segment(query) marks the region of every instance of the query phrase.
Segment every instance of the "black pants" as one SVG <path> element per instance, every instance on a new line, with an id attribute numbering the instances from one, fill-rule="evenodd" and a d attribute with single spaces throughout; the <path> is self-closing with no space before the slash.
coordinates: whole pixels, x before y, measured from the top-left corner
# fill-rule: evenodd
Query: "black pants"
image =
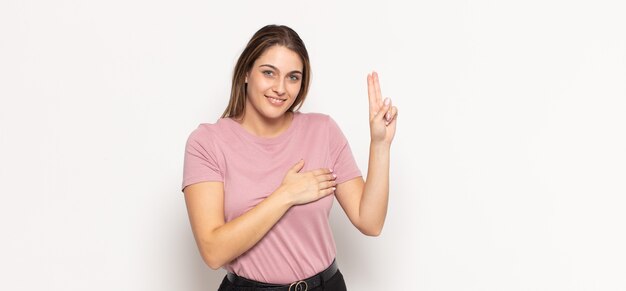
<path id="1" fill-rule="evenodd" d="M 308 289 L 308 291 L 347 291 L 347 290 L 343 276 L 339 270 L 329 279 L 320 286 L 316 287 L 317 288 Z M 238 291 L 239 289 L 234 284 L 230 282 L 226 276 L 225 276 L 220 286 L 219 287 L 218 291 Z M 264 289 L 256 289 L 261 291 Z"/>

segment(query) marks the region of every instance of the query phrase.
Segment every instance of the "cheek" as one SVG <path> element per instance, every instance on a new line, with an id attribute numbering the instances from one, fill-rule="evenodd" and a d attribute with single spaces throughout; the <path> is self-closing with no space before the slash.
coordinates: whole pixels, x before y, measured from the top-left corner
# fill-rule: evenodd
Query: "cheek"
<path id="1" fill-rule="evenodd" d="M 248 89 L 249 93 L 256 92 L 263 92 L 267 90 L 271 87 L 266 80 L 264 80 L 261 78 L 257 79 L 256 78 L 253 82 L 249 82 L 248 87 Z"/>
<path id="2" fill-rule="evenodd" d="M 301 88 L 301 83 L 297 83 L 295 84 L 290 84 L 289 87 L 290 95 L 294 97 L 296 97 L 298 94 Z"/>

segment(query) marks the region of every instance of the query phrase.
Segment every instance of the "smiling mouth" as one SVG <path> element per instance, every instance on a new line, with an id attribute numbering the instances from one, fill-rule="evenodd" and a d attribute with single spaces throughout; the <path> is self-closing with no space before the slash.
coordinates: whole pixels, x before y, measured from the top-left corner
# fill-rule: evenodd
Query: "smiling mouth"
<path id="1" fill-rule="evenodd" d="M 283 99 L 272 97 L 265 96 L 271 103 L 276 104 L 281 104 L 287 100 L 288 99 Z"/>

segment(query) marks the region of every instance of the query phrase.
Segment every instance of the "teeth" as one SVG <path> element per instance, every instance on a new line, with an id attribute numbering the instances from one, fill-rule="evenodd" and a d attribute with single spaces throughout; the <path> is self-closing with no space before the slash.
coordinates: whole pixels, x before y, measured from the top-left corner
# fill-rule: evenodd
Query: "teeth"
<path id="1" fill-rule="evenodd" d="M 275 98 L 269 97 L 268 98 L 276 103 L 286 101 L 284 100 Z"/>

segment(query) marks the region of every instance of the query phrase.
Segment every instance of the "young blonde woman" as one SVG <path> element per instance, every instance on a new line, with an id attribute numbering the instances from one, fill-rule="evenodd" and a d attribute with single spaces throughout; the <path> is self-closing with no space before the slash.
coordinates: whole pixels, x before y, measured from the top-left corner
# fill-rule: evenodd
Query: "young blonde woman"
<path id="1" fill-rule="evenodd" d="M 335 260 L 335 244 L 328 220 L 331 207 L 335 196 L 354 227 L 366 235 L 378 236 L 383 228 L 388 203 L 390 147 L 396 130 L 397 107 L 392 107 L 388 98 L 382 99 L 377 72 L 367 75 L 371 141 L 366 183 L 356 164 L 347 140 L 333 119 L 327 115 L 316 113 L 302 113 L 298 111 L 306 97 L 310 82 L 311 70 L 307 50 L 297 33 L 287 26 L 268 25 L 256 32 L 240 56 L 234 70 L 230 101 L 222 117 L 213 124 L 200 124 L 189 136 L 186 146 L 182 187 L 195 240 L 203 260 L 212 269 L 224 268 L 228 271 L 218 290 L 277 290 L 293 291 L 316 290 L 346 290 L 345 282 Z"/>

